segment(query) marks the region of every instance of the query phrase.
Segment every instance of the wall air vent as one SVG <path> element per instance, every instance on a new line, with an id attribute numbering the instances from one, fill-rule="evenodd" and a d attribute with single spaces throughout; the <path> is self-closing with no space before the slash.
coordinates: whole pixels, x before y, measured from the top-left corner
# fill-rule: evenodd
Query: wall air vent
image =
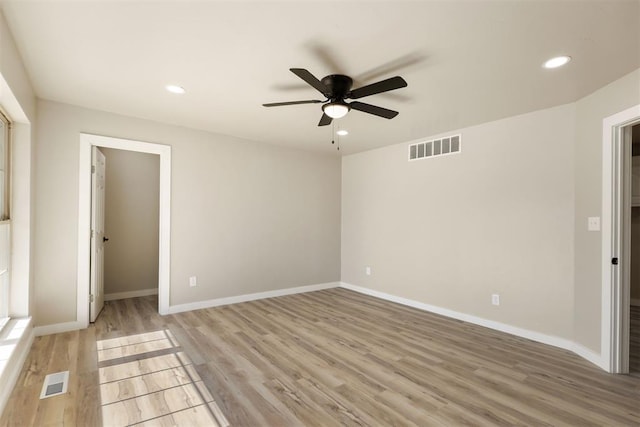
<path id="1" fill-rule="evenodd" d="M 417 143 L 409 145 L 409 161 L 428 158 L 436 157 L 444 155 L 455 154 L 461 152 L 461 134 L 459 134 Z"/>
<path id="2" fill-rule="evenodd" d="M 42 399 L 66 393 L 67 392 L 69 377 L 69 371 L 65 371 L 61 372 L 47 375 L 45 378 L 40 397 Z"/>

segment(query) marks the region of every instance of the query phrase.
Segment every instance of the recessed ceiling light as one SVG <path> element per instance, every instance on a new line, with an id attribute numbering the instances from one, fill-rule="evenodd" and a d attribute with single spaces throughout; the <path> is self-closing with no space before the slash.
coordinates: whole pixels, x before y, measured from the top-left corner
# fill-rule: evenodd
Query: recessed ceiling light
<path id="1" fill-rule="evenodd" d="M 557 68 L 562 66 L 566 64 L 571 60 L 571 56 L 560 56 L 549 59 L 543 65 L 543 67 L 548 69 Z"/>
<path id="2" fill-rule="evenodd" d="M 180 86 L 174 85 L 169 85 L 165 86 L 166 90 L 172 93 L 177 94 L 183 94 L 186 92 L 184 88 Z"/>
<path id="3" fill-rule="evenodd" d="M 348 135 L 349 132 L 346 130 L 338 130 L 336 133 L 341 136 L 345 136 Z"/>

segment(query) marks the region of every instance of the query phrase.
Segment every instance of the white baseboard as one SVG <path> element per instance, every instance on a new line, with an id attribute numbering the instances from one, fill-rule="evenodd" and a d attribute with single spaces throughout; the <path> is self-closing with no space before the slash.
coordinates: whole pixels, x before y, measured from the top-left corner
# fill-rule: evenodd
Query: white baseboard
<path id="1" fill-rule="evenodd" d="M 23 334 L 17 340 L 16 346 L 9 357 L 5 365 L 0 371 L 0 383 L 3 385 L 0 388 L 0 413 L 1 415 L 17 381 L 32 345 L 34 337 L 34 330 L 31 323 L 30 317 L 28 323 L 24 330 Z"/>
<path id="2" fill-rule="evenodd" d="M 640 299 L 633 299 L 633 298 L 630 300 L 630 304 L 636 306 L 640 306 Z"/>
<path id="3" fill-rule="evenodd" d="M 133 291 L 120 292 L 105 294 L 103 300 L 108 301 L 140 297 L 154 295 L 158 295 L 158 287 Z"/>
<path id="4" fill-rule="evenodd" d="M 212 307 L 232 304 L 260 299 L 314 291 L 332 288 L 340 286 L 339 282 L 325 283 L 263 292 L 196 302 L 170 306 L 168 314 L 172 314 L 200 309 Z M 34 327 L 35 336 L 40 336 L 66 332 L 83 329 L 87 326 L 77 321 L 68 322 Z M 118 297 L 114 299 L 127 298 L 157 294 L 158 288 L 152 289 L 112 294 L 108 295 Z M 104 299 L 107 300 L 107 294 Z"/>
<path id="5" fill-rule="evenodd" d="M 331 282 L 319 284 L 303 286 L 236 296 L 175 305 L 169 307 L 169 314 L 177 313 L 262 299 L 315 291 L 339 287 L 422 310 L 478 325 L 570 351 L 605 370 L 601 355 L 594 351 L 570 340 L 498 322 L 405 298 L 342 282 Z M 65 332 L 82 329 L 86 327 L 80 322 L 75 321 L 36 327 L 32 329 L 30 341 L 35 336 L 39 336 Z M 157 294 L 157 289 L 147 289 L 149 290 L 136 291 L 114 294 L 119 297 L 114 299 L 127 298 Z"/>
<path id="6" fill-rule="evenodd" d="M 169 314 L 173 314 L 188 311 L 220 306 L 268 298 L 315 291 L 333 288 L 341 286 L 339 281 L 319 284 L 296 287 L 256 293 L 230 297 L 214 299 L 183 304 L 174 305 L 169 307 Z"/>
<path id="7" fill-rule="evenodd" d="M 82 329 L 87 327 L 80 322 L 76 321 L 71 321 L 73 322 L 69 322 L 47 325 L 34 327 L 34 333 L 36 337 L 47 335 L 66 332 Z"/>
<path id="8" fill-rule="evenodd" d="M 357 292 L 426 311 L 496 330 L 545 344 L 571 351 L 592 363 L 602 368 L 602 361 L 600 355 L 585 347 L 570 340 L 563 338 L 542 333 L 471 315 L 397 296 L 342 282 L 340 286 Z"/>
<path id="9" fill-rule="evenodd" d="M 580 344 L 574 342 L 572 347 L 569 350 L 604 370 L 608 372 L 609 367 L 605 364 L 600 354 Z"/>

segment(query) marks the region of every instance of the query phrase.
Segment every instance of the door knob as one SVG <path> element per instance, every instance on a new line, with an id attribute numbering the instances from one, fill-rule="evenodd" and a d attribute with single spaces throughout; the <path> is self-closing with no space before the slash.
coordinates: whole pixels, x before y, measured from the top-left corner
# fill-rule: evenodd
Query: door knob
<path id="1" fill-rule="evenodd" d="M 109 238 L 103 236 L 103 242 L 105 242 L 109 241 Z"/>

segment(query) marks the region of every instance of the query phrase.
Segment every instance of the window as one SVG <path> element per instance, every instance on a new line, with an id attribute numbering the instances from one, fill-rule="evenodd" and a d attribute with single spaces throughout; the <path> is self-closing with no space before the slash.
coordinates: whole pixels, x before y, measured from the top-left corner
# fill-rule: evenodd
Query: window
<path id="1" fill-rule="evenodd" d="M 0 221 L 4 221 L 9 219 L 9 180 L 10 182 L 9 175 L 10 157 L 9 146 L 10 139 L 9 137 L 10 123 L 6 117 L 0 111 Z"/>
<path id="2" fill-rule="evenodd" d="M 9 288 L 10 275 L 9 271 L 10 261 L 10 213 L 9 215 L 10 187 L 10 121 L 0 112 L 0 330 L 8 320 Z"/>

